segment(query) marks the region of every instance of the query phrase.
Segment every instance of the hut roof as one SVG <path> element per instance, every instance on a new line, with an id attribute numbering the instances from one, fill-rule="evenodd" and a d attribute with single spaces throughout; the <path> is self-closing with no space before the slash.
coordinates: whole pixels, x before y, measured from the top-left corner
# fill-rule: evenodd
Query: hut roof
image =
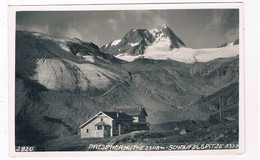
<path id="1" fill-rule="evenodd" d="M 145 108 L 132 108 L 128 107 L 130 108 L 117 108 L 113 110 L 120 112 L 119 111 L 126 113 L 131 116 L 136 117 L 136 116 L 140 116 L 143 111 L 146 117 L 147 116 L 148 116 L 146 111 Z"/>

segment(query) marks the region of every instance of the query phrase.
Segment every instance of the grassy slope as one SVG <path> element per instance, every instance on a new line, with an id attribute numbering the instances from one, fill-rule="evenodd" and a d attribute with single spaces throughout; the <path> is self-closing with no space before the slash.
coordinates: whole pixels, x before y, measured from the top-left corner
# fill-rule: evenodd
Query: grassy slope
<path id="1" fill-rule="evenodd" d="M 230 112 L 230 108 L 223 107 L 223 117 L 222 121 L 219 121 L 218 112 L 217 110 L 206 110 L 212 114 L 207 121 L 193 120 L 188 120 L 171 122 L 163 123 L 155 125 L 153 131 L 137 131 L 119 136 L 108 138 L 101 139 L 95 138 L 80 139 L 79 135 L 71 136 L 50 140 L 45 143 L 39 147 L 43 150 L 52 151 L 58 150 L 67 151 L 84 151 L 89 150 L 88 146 L 91 144 L 112 145 L 122 145 L 155 146 L 157 145 L 162 146 L 166 146 L 180 144 L 203 144 L 207 143 L 236 144 L 238 141 L 238 109 L 237 100 L 233 101 L 232 112 Z M 238 84 L 235 83 L 218 91 L 211 96 L 198 100 L 196 104 L 205 104 L 205 106 L 211 102 L 215 97 L 222 96 L 220 97 L 227 96 L 232 92 L 236 92 L 237 90 Z M 186 130 L 186 134 L 180 135 L 182 130 Z M 233 96 L 236 97 L 236 94 L 232 94 L 231 98 L 234 100 Z M 227 100 L 230 102 L 232 100 Z M 201 102 L 203 99 L 203 103 Z M 226 104 L 225 102 L 222 103 Z"/>
<path id="2" fill-rule="evenodd" d="M 229 123 L 228 125 L 223 123 L 218 123 L 220 124 L 202 128 L 198 128 L 195 130 L 190 130 L 185 133 L 187 134 L 181 135 L 180 132 L 182 130 L 171 130 L 149 131 L 137 131 L 126 134 L 120 136 L 105 138 L 91 138 L 81 139 L 79 135 L 69 136 L 55 139 L 47 141 L 47 142 L 40 146 L 38 146 L 38 150 L 51 151 L 85 151 L 89 150 L 89 144 L 111 145 L 115 146 L 116 145 L 127 145 L 134 146 L 132 145 L 143 146 L 166 146 L 180 144 L 202 144 L 208 143 L 212 144 L 217 143 L 221 143 L 225 144 L 232 143 L 236 144 L 238 140 L 238 130 L 237 126 Z"/>

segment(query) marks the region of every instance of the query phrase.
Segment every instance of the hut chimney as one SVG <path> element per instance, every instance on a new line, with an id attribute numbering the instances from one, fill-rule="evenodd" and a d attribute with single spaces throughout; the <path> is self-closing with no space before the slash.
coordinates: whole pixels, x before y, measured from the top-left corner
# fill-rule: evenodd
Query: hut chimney
<path id="1" fill-rule="evenodd" d="M 121 112 L 120 110 L 118 113 L 117 111 L 117 117 L 118 119 Z"/>

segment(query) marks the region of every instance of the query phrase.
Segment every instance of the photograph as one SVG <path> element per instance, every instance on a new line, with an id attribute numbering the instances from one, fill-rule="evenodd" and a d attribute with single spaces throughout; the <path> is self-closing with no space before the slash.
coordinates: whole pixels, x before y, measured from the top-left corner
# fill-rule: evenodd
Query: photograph
<path id="1" fill-rule="evenodd" d="M 83 151 L 87 152 L 104 151 L 136 151 L 145 152 L 154 151 L 158 152 L 165 151 L 175 152 L 180 151 L 240 151 L 243 146 L 244 135 L 243 72 L 243 29 L 242 4 L 235 3 L 207 7 L 196 5 L 177 7 L 173 5 L 138 5 L 101 6 L 84 8 L 84 5 L 79 8 L 62 9 L 53 7 L 49 9 L 43 7 L 14 10 L 14 35 L 13 43 L 14 51 L 13 55 L 14 67 L 14 105 L 11 114 L 13 120 L 14 152 L 42 152 Z"/>

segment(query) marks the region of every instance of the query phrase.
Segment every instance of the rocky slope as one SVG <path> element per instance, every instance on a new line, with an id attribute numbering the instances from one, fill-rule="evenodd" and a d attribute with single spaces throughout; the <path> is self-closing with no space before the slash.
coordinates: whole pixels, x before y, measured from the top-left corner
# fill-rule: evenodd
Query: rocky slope
<path id="1" fill-rule="evenodd" d="M 152 126 L 174 121 L 193 120 L 197 120 L 204 121 L 209 119 L 210 115 L 214 115 L 216 111 L 209 112 L 203 109 L 210 105 L 216 108 L 216 104 L 214 100 L 210 101 L 203 107 L 202 102 L 203 97 L 209 97 L 208 100 L 223 93 L 230 93 L 232 92 L 224 92 L 231 86 L 236 87 L 238 84 L 239 71 L 238 73 L 239 60 L 238 56 L 230 58 L 218 59 L 204 63 L 199 63 L 189 64 L 171 60 L 139 59 L 129 63 L 122 62 L 113 56 L 101 52 L 96 45 L 75 39 L 69 39 L 31 32 L 17 32 L 16 39 L 16 91 L 15 96 L 16 102 L 15 106 L 16 112 L 16 145 L 30 145 L 41 144 L 47 140 L 54 138 L 70 135 L 77 134 L 79 126 L 96 113 L 101 110 L 107 110 L 118 107 L 145 107 L 148 113 L 148 120 Z M 238 90 L 233 89 L 234 94 L 227 94 L 228 104 L 232 103 L 233 108 L 237 107 L 235 97 L 230 100 L 230 96 L 237 95 Z"/>
<path id="2" fill-rule="evenodd" d="M 16 37 L 16 73 L 21 77 L 29 78 L 38 82 L 43 85 L 48 89 L 57 90 L 91 90 L 95 89 L 100 90 L 107 89 L 111 84 L 122 80 L 119 74 L 111 72 L 97 65 L 99 63 L 104 63 L 121 62 L 113 56 L 102 53 L 96 45 L 92 43 L 83 42 L 77 39 L 60 38 L 44 34 L 18 31 Z"/>
<path id="3" fill-rule="evenodd" d="M 57 37 L 40 33 L 21 31 L 16 31 L 16 78 L 15 83 L 16 91 L 15 95 L 16 103 L 15 109 L 16 119 L 16 131 L 18 142 L 24 143 L 25 142 L 33 143 L 41 141 L 47 138 L 70 134 L 77 132 L 78 126 L 74 124 L 77 119 L 87 119 L 80 116 L 75 114 L 79 114 L 83 111 L 85 115 L 96 112 L 101 107 L 88 96 L 93 95 L 100 95 L 113 87 L 115 85 L 127 82 L 127 72 L 121 71 L 114 68 L 109 65 L 111 63 L 121 63 L 121 61 L 111 55 L 101 52 L 95 44 L 86 42 L 76 39 L 70 39 L 61 37 Z"/>

